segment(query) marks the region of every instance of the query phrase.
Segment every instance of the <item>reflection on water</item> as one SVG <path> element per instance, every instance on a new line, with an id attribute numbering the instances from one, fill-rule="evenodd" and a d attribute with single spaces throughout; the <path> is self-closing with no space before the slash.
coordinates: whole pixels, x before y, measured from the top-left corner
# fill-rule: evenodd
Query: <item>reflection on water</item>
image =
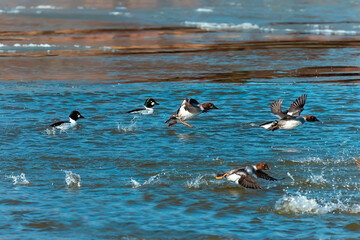
<path id="1" fill-rule="evenodd" d="M 0 2 L 0 61 L 2 68 L 0 75 L 0 161 L 3 180 L 0 190 L 3 197 L 0 211 L 6 222 L 0 232 L 3 239 L 26 238 L 93 238 L 139 239 L 148 238 L 259 238 L 284 239 L 295 238 L 322 238 L 358 238 L 358 224 L 353 218 L 360 213 L 358 173 L 354 157 L 359 155 L 359 42 L 358 1 L 307 2 L 291 1 L 174 1 L 100 1 L 92 0 L 52 1 L 5 0 Z M 270 132 L 257 126 L 272 118 L 269 104 L 276 99 L 294 99 L 302 94 L 309 94 L 303 114 L 315 114 L 323 122 L 305 124 L 293 130 Z M 265 189 L 258 191 L 245 189 L 233 183 L 214 179 L 215 175 L 237 166 L 265 161 L 272 167 L 269 174 L 281 180 L 276 182 L 257 180 Z M 164 122 L 186 97 L 212 102 L 220 108 L 189 121 L 195 128 L 188 128 L 180 123 L 169 129 Z M 65 116 L 75 108 L 87 117 L 76 128 L 63 132 L 53 132 L 47 127 L 57 118 Z M 133 106 L 141 105 L 150 96 L 161 104 L 151 116 L 134 116 L 125 113 Z"/>

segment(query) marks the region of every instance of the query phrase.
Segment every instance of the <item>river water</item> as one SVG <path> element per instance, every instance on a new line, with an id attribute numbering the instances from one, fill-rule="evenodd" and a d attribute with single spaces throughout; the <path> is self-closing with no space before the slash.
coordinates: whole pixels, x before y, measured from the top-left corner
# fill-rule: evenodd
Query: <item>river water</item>
<path id="1" fill-rule="evenodd" d="M 354 158 L 359 155 L 360 83 L 360 41 L 360 3 L 356 1 L 233 1 L 184 1 L 50 0 L 3 0 L 0 4 L 0 61 L 2 68 L 0 75 L 0 172 L 1 176 L 0 239 L 313 239 L 356 239 L 360 237 L 359 173 Z M 321 122 L 304 124 L 293 130 L 266 131 L 257 125 L 275 119 L 268 105 L 276 99 L 283 99 L 285 109 L 301 94 L 308 94 L 304 114 L 314 114 Z M 258 180 L 263 190 L 245 189 L 231 182 L 215 179 L 216 174 L 236 167 L 265 161 L 270 165 L 269 175 L 282 180 L 274 182 Z M 193 128 L 178 124 L 170 128 L 164 123 L 186 97 L 216 104 L 218 108 L 189 121 Z M 84 116 L 76 128 L 65 131 L 53 131 L 48 124 L 67 119 L 70 112 L 76 109 Z M 143 116 L 127 114 L 128 110 L 141 107 L 148 96 L 159 102 L 153 115 Z"/>

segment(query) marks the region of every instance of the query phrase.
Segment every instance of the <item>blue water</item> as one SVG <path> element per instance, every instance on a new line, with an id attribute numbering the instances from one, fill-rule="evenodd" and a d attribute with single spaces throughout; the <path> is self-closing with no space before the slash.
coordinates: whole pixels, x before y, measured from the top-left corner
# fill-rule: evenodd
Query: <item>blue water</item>
<path id="1" fill-rule="evenodd" d="M 315 3 L 292 1 L 253 1 L 247 2 L 225 1 L 137 1 L 93 1 L 50 2 L 43 6 L 43 1 L 5 1 L 0 4 L 3 31 L 0 35 L 0 49 L 2 68 L 0 75 L 0 171 L 2 177 L 0 188 L 0 235 L 2 239 L 250 239 L 356 239 L 360 237 L 359 171 L 354 158 L 360 155 L 359 148 L 360 87 L 359 82 L 358 5 L 356 1 Z M 303 115 L 314 114 L 321 122 L 304 124 L 293 130 L 267 131 L 257 126 L 263 122 L 277 119 L 270 113 L 270 102 L 282 98 L 284 109 L 303 93 L 308 95 Z M 231 182 L 215 179 L 215 175 L 242 165 L 266 162 L 271 166 L 270 175 L 281 180 L 273 182 L 257 179 L 263 190 L 245 189 Z M 188 121 L 195 128 L 189 128 L 179 123 L 169 129 L 165 122 L 187 96 L 202 102 L 213 102 L 218 108 Z M 76 128 L 65 131 L 54 131 L 48 126 L 54 122 L 67 119 L 72 110 L 78 110 L 86 118 L 79 120 Z M 159 103 L 153 115 L 145 116 L 126 114 L 128 110 L 140 107 L 149 96 Z M 42 30 L 60 30 L 68 32 L 47 32 Z"/>

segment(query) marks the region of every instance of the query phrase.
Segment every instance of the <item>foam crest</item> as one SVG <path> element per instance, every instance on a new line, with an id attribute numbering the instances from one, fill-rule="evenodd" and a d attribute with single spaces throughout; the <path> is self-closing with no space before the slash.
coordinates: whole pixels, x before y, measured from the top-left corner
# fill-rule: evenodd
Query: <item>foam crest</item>
<path id="1" fill-rule="evenodd" d="M 26 179 L 26 177 L 24 173 L 19 174 L 21 175 L 13 176 L 15 175 L 6 176 L 6 178 L 14 180 L 13 181 L 13 185 L 27 185 L 31 183 Z"/>
<path id="2" fill-rule="evenodd" d="M 197 8 L 196 11 L 199 12 L 204 12 L 208 13 L 213 12 L 213 9 L 209 8 Z"/>
<path id="3" fill-rule="evenodd" d="M 351 30 L 336 29 L 332 29 L 331 26 L 327 25 L 312 24 L 308 24 L 307 26 L 313 28 L 307 31 L 307 33 L 309 33 L 321 35 L 354 35 L 358 34 L 357 31 Z"/>
<path id="4" fill-rule="evenodd" d="M 255 30 L 268 31 L 272 31 L 275 29 L 261 27 L 256 24 L 248 23 L 246 22 L 241 24 L 223 23 L 218 23 L 200 22 L 196 22 L 186 21 L 185 24 L 187 26 L 194 26 L 201 29 L 206 30 L 229 30 L 233 31 L 246 30 Z"/>
<path id="5" fill-rule="evenodd" d="M 200 175 L 198 176 L 194 179 L 190 180 L 186 182 L 186 187 L 189 188 L 196 188 L 194 189 L 200 188 L 201 185 L 208 185 L 208 183 L 204 178 L 203 180 L 204 176 Z"/>
<path id="6" fill-rule="evenodd" d="M 33 43 L 25 44 L 16 43 L 12 45 L 15 47 L 23 47 L 38 48 L 45 48 L 56 47 L 56 45 L 44 44 L 35 44 Z"/>
<path id="7" fill-rule="evenodd" d="M 77 188 L 81 186 L 81 178 L 79 174 L 74 173 L 71 171 L 63 170 L 65 173 L 65 181 L 68 187 L 73 188 Z"/>

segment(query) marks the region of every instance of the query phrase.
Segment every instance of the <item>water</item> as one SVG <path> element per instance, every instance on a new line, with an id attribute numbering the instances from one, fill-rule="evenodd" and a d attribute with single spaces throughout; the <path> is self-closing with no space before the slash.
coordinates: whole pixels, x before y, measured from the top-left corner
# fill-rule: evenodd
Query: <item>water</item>
<path id="1" fill-rule="evenodd" d="M 0 61 L 2 65 L 0 91 L 0 161 L 2 174 L 0 236 L 5 239 L 39 239 L 47 237 L 54 239 L 170 239 L 174 238 L 233 239 L 265 238 L 272 239 L 356 239 L 360 237 L 359 171 L 356 167 L 355 156 L 359 156 L 359 42 L 358 1 L 313 3 L 298 1 L 142 1 L 33 1 L 1 1 Z M 288 107 L 294 99 L 305 93 L 309 95 L 303 114 L 314 114 L 321 122 L 307 123 L 293 130 L 269 132 L 256 126 L 275 117 L 270 113 L 269 104 L 278 97 L 284 100 L 284 107 Z M 283 180 L 275 182 L 258 180 L 263 190 L 245 189 L 233 183 L 215 179 L 215 175 L 234 167 L 266 161 L 272 169 L 268 174 Z M 219 108 L 188 122 L 196 127 L 188 128 L 180 123 L 168 129 L 164 122 L 186 97 L 192 97 L 201 102 L 212 102 Z M 49 129 L 48 125 L 59 120 L 66 120 L 70 112 L 75 109 L 85 116 L 75 129 L 60 132 Z M 129 115 L 124 112 L 141 106 L 148 96 L 160 103 L 152 116 Z"/>

